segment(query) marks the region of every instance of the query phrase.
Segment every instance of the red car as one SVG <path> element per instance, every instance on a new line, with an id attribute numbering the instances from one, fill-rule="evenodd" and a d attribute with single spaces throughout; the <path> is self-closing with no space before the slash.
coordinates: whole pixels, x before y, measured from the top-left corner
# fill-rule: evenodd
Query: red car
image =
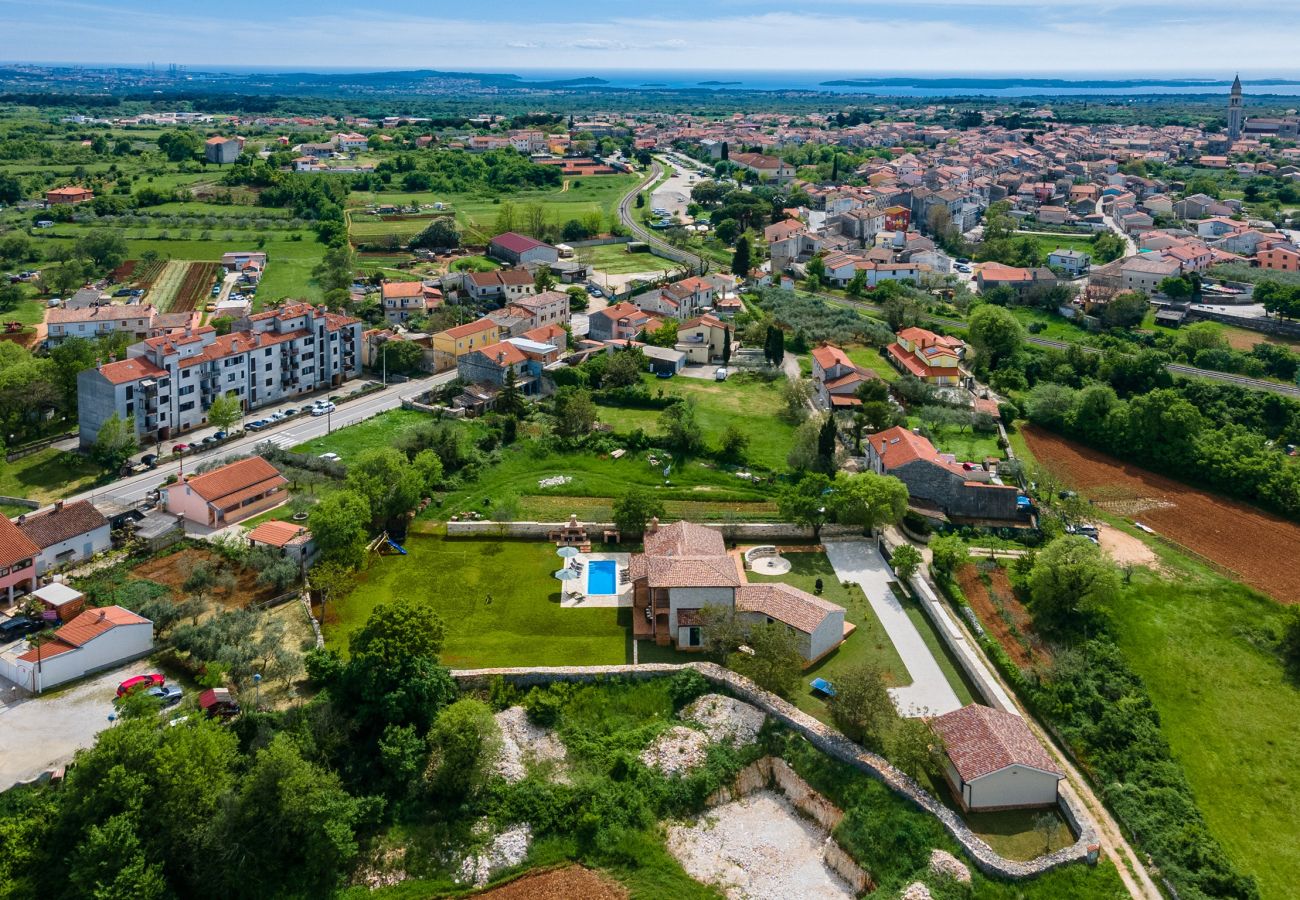
<path id="1" fill-rule="evenodd" d="M 183 452 L 188 449 L 189 449 L 189 445 L 184 443 L 177 443 L 172 448 L 172 453 L 179 453 Z"/>
<path id="2" fill-rule="evenodd" d="M 139 688 L 156 687 L 162 686 L 166 679 L 160 672 L 132 677 L 122 682 L 117 689 L 117 694 L 119 698 Z"/>

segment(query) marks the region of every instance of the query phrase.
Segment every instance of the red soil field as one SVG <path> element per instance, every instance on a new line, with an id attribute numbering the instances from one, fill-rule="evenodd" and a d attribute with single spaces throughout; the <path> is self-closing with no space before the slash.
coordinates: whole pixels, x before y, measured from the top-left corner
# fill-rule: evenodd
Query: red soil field
<path id="1" fill-rule="evenodd" d="M 1285 604 L 1300 603 L 1300 526 L 1250 505 L 1195 488 L 1081 446 L 1041 429 L 1026 425 L 1022 435 L 1037 461 L 1103 510 L 1139 522 L 1237 576 L 1242 581 Z"/>
<path id="2" fill-rule="evenodd" d="M 579 866 L 570 866 L 545 872 L 526 874 L 505 885 L 472 895 L 474 897 L 495 900 L 576 900 L 622 900 L 627 897 L 627 891 L 616 883 L 601 875 Z"/>
<path id="3" fill-rule="evenodd" d="M 994 599 L 990 592 L 990 585 L 985 585 L 976 562 L 965 564 L 957 573 L 957 580 L 968 602 L 985 628 L 998 642 L 1020 669 L 1028 671 L 1051 664 L 1051 656 L 1035 632 L 1031 616 L 1015 596 L 1006 572 L 1002 567 L 993 568 L 988 572 Z M 1024 644 L 1016 635 L 1017 630 L 1025 639 Z"/>

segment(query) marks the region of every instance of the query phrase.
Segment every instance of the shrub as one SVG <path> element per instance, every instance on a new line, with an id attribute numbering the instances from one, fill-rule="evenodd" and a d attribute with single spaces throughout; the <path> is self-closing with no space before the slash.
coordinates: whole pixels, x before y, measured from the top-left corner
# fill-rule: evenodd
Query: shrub
<path id="1" fill-rule="evenodd" d="M 682 669 L 671 677 L 669 685 L 669 694 L 675 709 L 681 709 L 710 690 L 709 682 L 701 673 L 694 669 Z"/>

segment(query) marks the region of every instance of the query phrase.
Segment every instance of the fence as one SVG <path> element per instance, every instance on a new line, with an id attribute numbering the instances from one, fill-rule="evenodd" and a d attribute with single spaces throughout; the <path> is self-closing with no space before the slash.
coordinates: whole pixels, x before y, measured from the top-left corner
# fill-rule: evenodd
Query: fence
<path id="1" fill-rule="evenodd" d="M 485 536 L 505 538 L 545 539 L 550 533 L 562 529 L 567 522 L 505 521 L 478 520 L 474 521 L 447 522 L 447 537 L 468 537 Z M 813 532 L 811 528 L 790 523 L 700 523 L 705 526 L 717 530 L 728 540 L 751 540 L 769 544 L 781 540 L 801 542 L 813 541 Z M 850 526 L 828 525 L 821 529 L 821 537 L 845 536 L 862 538 L 861 529 Z M 589 534 L 598 534 L 606 530 L 614 530 L 618 527 L 612 522 L 583 522 Z"/>
<path id="2" fill-rule="evenodd" d="M 1188 320 L 1208 320 L 1228 325 L 1232 325 L 1266 334 L 1300 337 L 1300 321 L 1283 320 L 1273 317 L 1255 317 L 1237 316 L 1206 310 L 1196 306 L 1189 306 L 1187 312 Z"/>
<path id="3" fill-rule="evenodd" d="M 266 600 L 256 601 L 250 601 L 246 608 L 252 610 L 262 610 L 275 608 L 283 604 L 301 598 L 301 591 L 297 590 L 293 590 Z"/>
<path id="4" fill-rule="evenodd" d="M 30 509 L 38 509 L 43 505 L 39 502 L 24 498 L 4 496 L 0 496 L 0 504 L 6 504 L 16 506 L 21 506 Z"/>
<path id="5" fill-rule="evenodd" d="M 78 432 L 74 431 L 42 439 L 14 449 L 6 453 L 6 461 L 11 462 L 16 460 L 41 451 L 60 441 L 78 437 Z"/>

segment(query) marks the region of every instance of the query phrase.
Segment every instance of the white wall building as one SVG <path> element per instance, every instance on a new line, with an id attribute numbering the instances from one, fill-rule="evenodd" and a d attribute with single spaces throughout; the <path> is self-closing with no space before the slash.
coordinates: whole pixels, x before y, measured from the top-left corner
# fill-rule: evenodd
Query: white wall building
<path id="1" fill-rule="evenodd" d="M 36 693 L 148 654 L 153 650 L 153 622 L 119 606 L 108 606 L 84 611 L 55 632 L 53 639 L 36 649 L 24 644 L 0 654 L 0 675 L 28 690 Z"/>

